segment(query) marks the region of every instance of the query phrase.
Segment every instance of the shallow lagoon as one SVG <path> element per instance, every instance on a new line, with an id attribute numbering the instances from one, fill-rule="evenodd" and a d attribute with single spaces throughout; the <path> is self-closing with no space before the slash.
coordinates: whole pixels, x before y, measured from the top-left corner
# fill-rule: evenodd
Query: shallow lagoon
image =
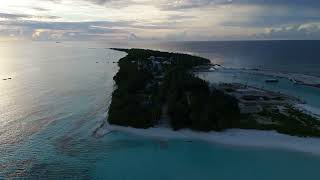
<path id="1" fill-rule="evenodd" d="M 257 73 L 244 72 L 240 70 L 234 69 L 223 69 L 215 71 L 209 72 L 204 72 L 198 73 L 200 77 L 212 83 L 239 83 L 268 90 L 290 95 L 298 98 L 304 101 L 309 105 L 320 109 L 320 88 L 308 86 L 297 84 L 295 84 L 286 78 L 275 78 L 280 81 L 277 83 L 266 83 L 265 80 L 269 79 L 274 77 L 261 74 Z"/>
<path id="2" fill-rule="evenodd" d="M 107 50 L 103 48 L 89 49 L 89 45 L 42 43 L 33 43 L 31 44 L 1 44 L 0 49 L 1 55 L 1 77 L 13 77 L 12 81 L 1 81 L 0 104 L 0 178 L 20 178 L 33 179 L 37 178 L 98 179 L 106 179 L 115 180 L 122 179 L 223 179 L 289 179 L 315 179 L 319 176 L 317 172 L 320 161 L 320 157 L 307 154 L 271 149 L 249 148 L 214 144 L 198 141 L 188 142 L 181 140 L 170 140 L 158 138 L 146 138 L 118 132 L 113 133 L 98 139 L 91 135 L 105 117 L 105 113 L 113 86 L 112 78 L 117 69 L 117 65 L 112 63 L 124 55 L 118 52 Z"/>

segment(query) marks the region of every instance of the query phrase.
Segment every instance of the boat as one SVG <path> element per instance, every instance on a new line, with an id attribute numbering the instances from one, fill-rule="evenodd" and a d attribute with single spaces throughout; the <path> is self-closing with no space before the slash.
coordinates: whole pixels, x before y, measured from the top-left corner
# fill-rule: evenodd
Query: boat
<path id="1" fill-rule="evenodd" d="M 268 79 L 264 81 L 267 83 L 276 83 L 280 81 L 277 79 Z"/>
<path id="2" fill-rule="evenodd" d="M 298 83 L 294 78 L 289 78 L 289 80 L 295 84 L 299 84 Z"/>

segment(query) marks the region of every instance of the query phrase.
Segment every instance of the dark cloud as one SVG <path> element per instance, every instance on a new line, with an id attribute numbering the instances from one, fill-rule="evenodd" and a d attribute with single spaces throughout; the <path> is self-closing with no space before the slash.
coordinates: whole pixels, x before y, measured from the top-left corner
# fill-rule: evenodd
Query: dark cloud
<path id="1" fill-rule="evenodd" d="M 172 21 L 183 20 L 188 20 L 197 18 L 194 16 L 180 15 L 172 15 L 170 16 L 169 16 L 168 20 L 174 20 Z"/>
<path id="2" fill-rule="evenodd" d="M 28 15 L 16 14 L 0 13 L 0 18 L 9 19 L 18 19 L 25 18 L 29 18 L 32 16 Z"/>
<path id="3" fill-rule="evenodd" d="M 15 21 L 0 21 L 0 25 L 8 27 L 36 30 L 39 29 L 53 30 L 72 31 L 82 31 L 89 32 L 94 34 L 113 33 L 117 32 L 126 33 L 130 33 L 127 29 L 139 29 L 143 30 L 150 29 L 148 30 L 157 29 L 176 29 L 176 24 L 170 23 L 153 23 L 146 25 L 140 25 L 133 21 L 114 21 L 116 22 L 108 21 L 100 21 L 78 22 L 52 22 L 30 21 L 24 21 L 17 20 Z"/>
<path id="4" fill-rule="evenodd" d="M 26 20 L 13 20 L 9 21 L 8 20 L 4 21 L 0 21 L 0 25 L 3 27 L 0 30 L 0 35 L 13 36 L 19 36 L 27 38 L 31 38 L 34 40 L 93 40 L 116 39 L 118 38 L 123 39 L 130 39 L 139 38 L 135 34 L 127 30 L 129 27 L 133 26 L 133 22 L 125 21 L 114 22 L 108 21 L 77 22 L 46 22 Z"/>
<path id="5" fill-rule="evenodd" d="M 39 19 L 58 19 L 61 17 L 55 16 L 38 16 L 23 14 L 14 14 L 4 13 L 0 13 L 0 18 L 8 19 L 11 20 L 26 19 L 38 18 Z"/>
<path id="6" fill-rule="evenodd" d="M 160 4 L 160 8 L 164 10 L 178 10 L 191 9 L 195 8 L 204 7 L 208 6 L 216 2 L 214 1 L 216 0 L 186 0 L 182 1 L 168 1 L 164 3 Z"/>
<path id="7" fill-rule="evenodd" d="M 269 0 L 255 0 L 257 1 L 249 0 L 233 0 L 231 3 L 239 5 L 254 5 L 260 8 L 248 13 L 231 14 L 234 15 L 219 24 L 228 28 L 236 27 L 257 28 L 275 27 L 284 26 L 293 26 L 291 25 L 310 23 L 320 22 L 320 11 L 317 10 L 317 7 L 320 8 L 320 1 L 306 0 L 279 0 L 275 1 Z"/>
<path id="8" fill-rule="evenodd" d="M 220 23 L 220 25 L 227 27 L 246 27 L 250 28 L 255 27 L 262 28 L 278 26 L 282 25 L 299 24 L 309 22 L 320 22 L 320 13 L 319 16 L 275 16 L 267 15 L 269 16 L 258 15 L 245 18 L 246 19 L 242 18 L 237 20 L 237 17 L 234 18 Z"/>
<path id="9" fill-rule="evenodd" d="M 170 0 L 160 4 L 160 6 L 158 6 L 164 10 L 182 10 L 198 8 L 212 7 L 217 6 L 217 7 L 223 5 L 246 5 L 267 6 L 277 6 L 290 7 L 294 6 L 302 8 L 320 8 L 320 1 L 318 0 L 185 0 L 169 1 Z"/>
<path id="10" fill-rule="evenodd" d="M 74 0 L 74 3 L 76 3 L 80 1 L 87 2 L 94 4 L 103 6 L 113 8 L 122 8 L 137 4 L 141 4 L 143 3 L 139 3 L 132 0 Z M 49 0 L 49 1 L 57 3 L 59 3 L 64 0 Z"/>
<path id="11" fill-rule="evenodd" d="M 41 12 L 45 11 L 49 11 L 49 9 L 47 9 L 39 7 L 34 7 L 31 9 L 38 11 L 43 11 Z"/>
<path id="12" fill-rule="evenodd" d="M 136 4 L 140 4 L 153 5 L 162 9 L 163 10 L 182 10 L 187 9 L 200 8 L 212 6 L 229 5 L 247 5 L 270 6 L 282 6 L 286 7 L 291 6 L 303 7 L 318 8 L 320 7 L 320 0 L 175 0 L 153 1 L 152 0 L 148 1 L 140 2 L 132 0 L 74 0 L 75 4 L 80 1 L 85 1 L 100 5 L 107 6 L 125 7 L 130 6 Z M 46 0 L 52 2 L 59 3 L 64 0 Z"/>
<path id="13" fill-rule="evenodd" d="M 107 3 L 112 3 L 119 2 L 124 3 L 122 2 L 126 2 L 128 1 L 123 1 L 121 2 L 121 0 L 116 1 L 118 0 L 86 0 L 92 2 L 93 3 L 103 5 Z"/>
<path id="14" fill-rule="evenodd" d="M 318 0 L 233 0 L 228 2 L 230 3 L 228 4 L 233 4 L 250 5 L 254 5 L 273 6 L 291 6 L 306 7 L 310 7 L 314 8 L 316 7 L 320 7 L 320 1 Z"/>
<path id="15" fill-rule="evenodd" d="M 0 21 L 0 25 L 12 26 L 27 27 L 35 29 L 42 29 L 61 30 L 67 30 L 80 29 L 84 29 L 92 27 L 110 27 L 108 28 L 123 26 L 127 27 L 132 23 L 128 21 L 120 21 L 116 22 L 106 21 L 100 21 L 80 22 L 50 22 L 30 21 Z"/>

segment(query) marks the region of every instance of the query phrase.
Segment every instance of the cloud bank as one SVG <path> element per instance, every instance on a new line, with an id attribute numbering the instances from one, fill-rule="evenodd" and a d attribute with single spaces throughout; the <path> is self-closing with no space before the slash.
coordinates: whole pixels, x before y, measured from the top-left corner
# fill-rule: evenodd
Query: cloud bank
<path id="1" fill-rule="evenodd" d="M 316 0 L 160 0 L 156 1 L 152 0 L 31 0 L 27 2 L 23 0 L 12 0 L 7 2 L 3 2 L 0 8 L 0 38 L 43 40 L 124 40 L 172 40 L 179 41 L 202 40 L 229 40 L 284 39 L 320 39 L 320 1 Z"/>

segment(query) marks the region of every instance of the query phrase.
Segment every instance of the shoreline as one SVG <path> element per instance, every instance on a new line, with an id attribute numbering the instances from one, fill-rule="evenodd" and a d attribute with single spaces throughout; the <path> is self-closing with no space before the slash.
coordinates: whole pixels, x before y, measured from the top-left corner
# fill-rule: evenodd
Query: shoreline
<path id="1" fill-rule="evenodd" d="M 284 78 L 289 80 L 294 83 L 298 84 L 315 88 L 320 88 L 320 77 L 316 76 L 309 75 L 296 73 L 289 73 L 273 71 L 269 70 L 254 69 L 238 68 L 240 69 L 234 68 L 230 68 L 224 67 L 225 70 L 233 70 L 238 71 L 244 73 L 249 73 L 268 76 L 279 78 Z"/>
<path id="2" fill-rule="evenodd" d="M 252 74 L 266 76 L 277 78 L 281 78 L 286 79 L 296 84 L 313 88 L 320 89 L 320 77 L 302 74 L 294 73 L 285 73 L 272 71 L 268 71 L 256 69 L 245 69 L 241 68 L 237 69 L 233 68 L 229 68 L 223 67 L 224 70 L 228 70 L 235 71 L 243 73 L 247 73 Z M 282 93 L 280 93 L 281 95 L 289 97 L 295 99 L 297 99 L 297 102 L 293 104 L 294 107 L 303 112 L 316 118 L 320 118 L 320 109 L 311 105 L 308 104 L 302 100 L 297 97 L 290 95 Z M 274 92 L 275 94 L 275 91 L 263 89 L 258 87 L 252 86 L 252 87 L 256 89 L 260 89 L 267 92 Z M 213 72 L 220 69 L 216 69 L 208 72 Z M 200 71 L 203 72 L 205 71 Z"/>
<path id="3" fill-rule="evenodd" d="M 320 156 L 320 138 L 304 137 L 296 137 L 278 133 L 275 131 L 251 130 L 237 129 L 230 129 L 223 132 L 196 132 L 188 129 L 184 129 L 177 131 L 175 131 L 165 127 L 156 127 L 145 129 L 140 129 L 129 127 L 110 125 L 107 123 L 100 128 L 95 131 L 95 137 L 99 138 L 107 135 L 111 133 L 116 131 L 131 134 L 138 136 L 150 138 L 156 138 L 168 140 L 176 139 L 179 140 L 188 140 L 203 141 L 209 143 L 224 145 L 228 145 L 242 147 L 249 147 L 263 149 L 273 149 L 286 150 Z"/>
<path id="4" fill-rule="evenodd" d="M 320 118 L 320 109 L 307 104 L 295 104 L 294 107 L 300 110 L 306 114 L 310 115 L 316 118 Z"/>

